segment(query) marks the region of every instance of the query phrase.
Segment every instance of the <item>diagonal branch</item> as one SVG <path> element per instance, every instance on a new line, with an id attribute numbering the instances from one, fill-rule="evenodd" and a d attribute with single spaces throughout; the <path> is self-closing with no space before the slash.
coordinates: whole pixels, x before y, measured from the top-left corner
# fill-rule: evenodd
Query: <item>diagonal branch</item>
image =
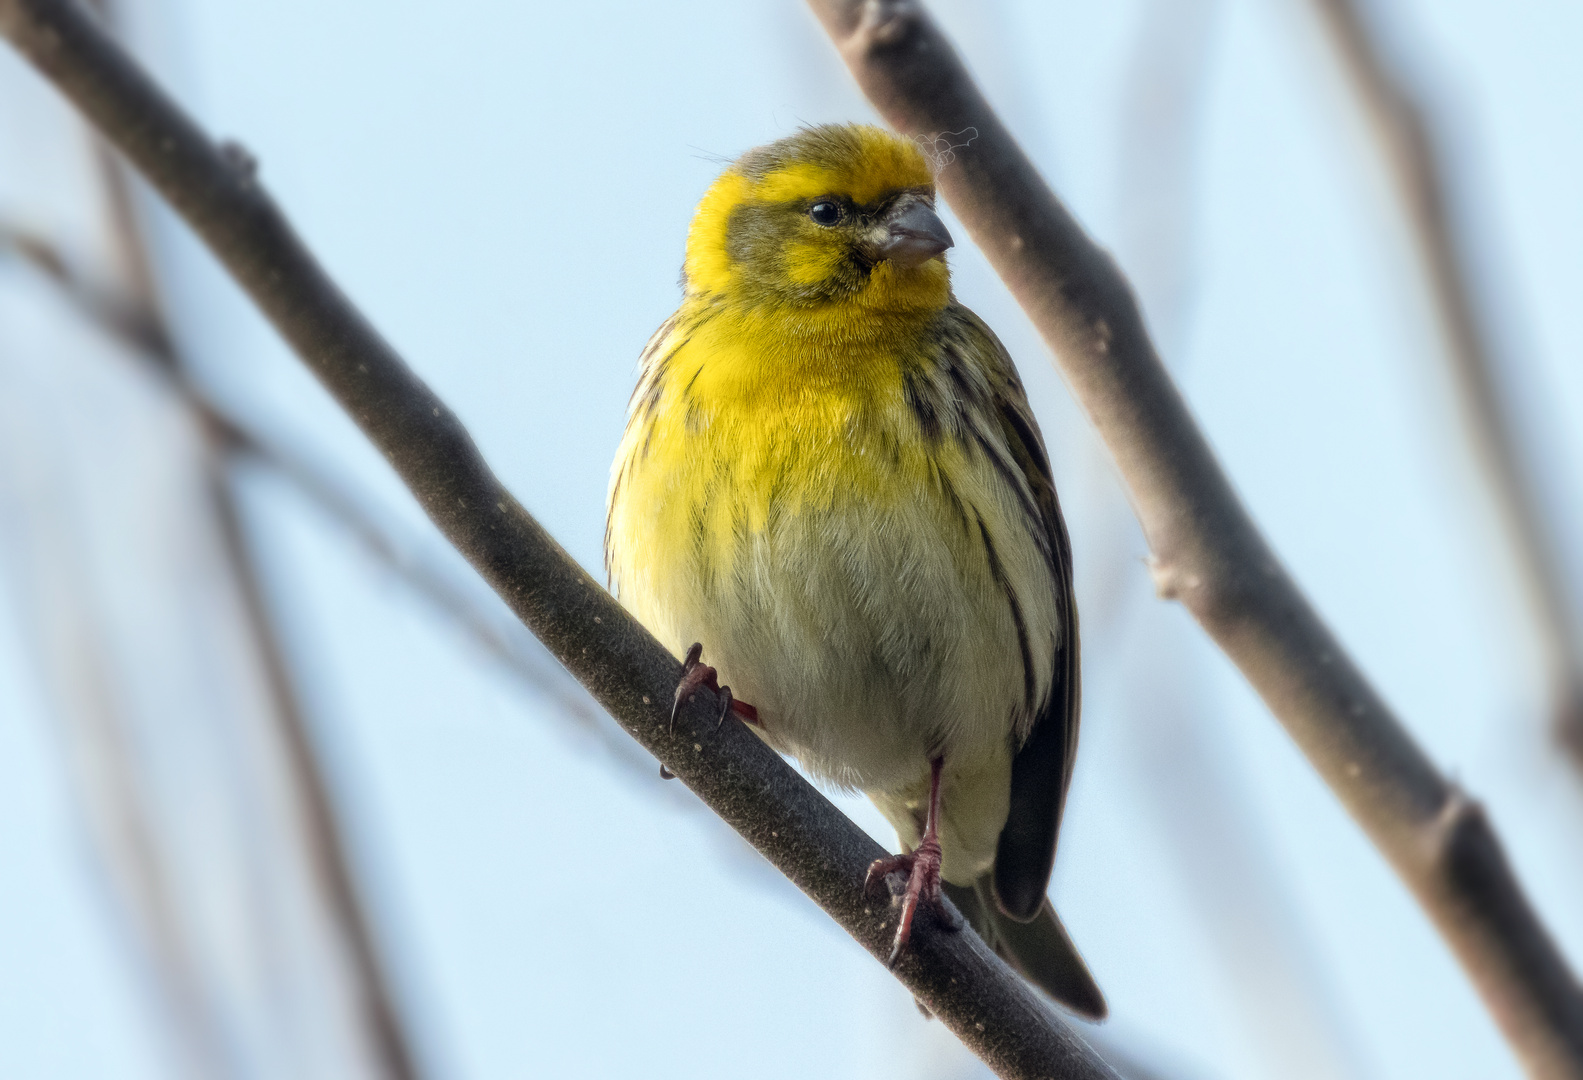
<path id="1" fill-rule="evenodd" d="M 214 145 L 79 8 L 68 0 L 0 0 L 0 31 L 74 103 L 182 214 L 401 475 L 433 520 L 532 630 L 628 731 L 878 959 L 888 957 L 890 910 L 863 897 L 865 868 L 884 852 L 751 732 L 737 723 L 717 726 L 713 703 L 698 699 L 685 708 L 673 732 L 667 727 L 669 699 L 680 675 L 679 664 L 566 554 L 495 478 L 456 418 L 372 328 L 320 268 L 258 183 L 246 152 Z M 1112 1078 L 1116 1075 L 973 934 L 924 933 L 894 972 L 915 996 L 1002 1076 Z"/>
<path id="2" fill-rule="evenodd" d="M 594 740 L 631 777 L 654 775 L 652 759 L 614 728 L 600 709 L 488 587 L 454 560 L 454 552 L 444 542 L 400 521 L 373 498 L 331 468 L 254 421 L 244 419 L 201 389 L 177 360 L 162 320 L 125 320 L 123 313 L 137 309 L 135 303 L 91 282 L 50 241 L 0 219 L 0 253 L 12 251 L 53 282 L 89 321 L 119 340 L 194 411 L 213 436 L 234 454 L 252 459 L 277 473 L 348 533 L 371 556 L 435 608 L 530 691 L 555 706 L 551 712 Z M 696 806 L 694 801 L 669 784 L 657 790 L 677 805 Z"/>
<path id="3" fill-rule="evenodd" d="M 0 252 L 14 253 L 58 286 L 89 320 L 117 339 L 127 344 L 139 354 L 169 368 L 174 356 L 166 340 L 148 327 L 137 303 L 102 281 L 79 270 L 56 243 L 22 225 L 8 220 L 0 220 Z"/>
<path id="4" fill-rule="evenodd" d="M 897 130 L 919 136 L 976 128 L 977 137 L 938 178 L 951 205 L 1053 350 L 1061 369 L 1119 464 L 1153 554 L 1152 569 L 1161 595 L 1181 600 L 1240 669 L 1413 892 L 1451 946 L 1532 1076 L 1583 1078 L 1583 991 L 1522 892 L 1483 810 L 1438 773 L 1314 611 L 1251 521 L 1153 348 L 1128 284 L 1052 193 L 974 85 L 954 50 L 918 4 L 904 0 L 810 0 L 866 96 Z"/>
<path id="5" fill-rule="evenodd" d="M 1503 349 L 1478 285 L 1466 214 L 1460 214 L 1445 141 L 1416 88 L 1389 56 L 1376 23 L 1361 10 L 1356 0 L 1313 0 L 1367 114 L 1416 243 L 1474 443 L 1488 474 L 1494 498 L 1502 511 L 1542 637 L 1558 736 L 1583 766 L 1583 618 L 1563 554 L 1567 545 L 1555 518 L 1547 511 L 1541 462 L 1554 462 L 1539 444 L 1514 392 L 1511 349 Z"/>
<path id="6" fill-rule="evenodd" d="M 257 558 L 247 543 L 234 477 L 226 466 L 237 449 L 239 429 L 227 425 L 212 408 L 201 402 L 187 365 L 183 363 L 158 300 L 150 254 L 136 218 L 128 174 L 102 139 L 93 138 L 93 153 L 111 233 L 115 286 L 96 290 L 87 275 L 74 274 L 63 260 L 53 276 L 65 293 L 110 332 L 120 337 L 134 354 L 160 368 L 204 424 L 210 507 L 238 590 L 244 629 L 256 650 L 286 759 L 288 779 L 301 817 L 304 854 L 318 876 L 329 917 L 345 948 L 358 1017 L 375 1065 L 387 1080 L 419 1080 L 424 1071 L 399 1006 L 397 989 L 377 940 L 376 930 L 358 886 L 344 828 L 335 807 L 327 777 L 265 602 Z M 109 0 L 92 0 L 97 17 L 113 26 Z M 51 267 L 34 252 L 34 261 L 48 271 Z"/>

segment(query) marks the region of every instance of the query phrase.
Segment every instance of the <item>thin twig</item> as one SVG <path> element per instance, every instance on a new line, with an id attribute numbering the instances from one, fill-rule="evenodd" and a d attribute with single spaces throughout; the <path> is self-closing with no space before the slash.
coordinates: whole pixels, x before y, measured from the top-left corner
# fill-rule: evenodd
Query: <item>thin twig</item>
<path id="1" fill-rule="evenodd" d="M 197 407 L 198 397 L 157 298 L 153 264 L 135 213 L 126 173 L 102 139 L 94 137 L 94 153 L 111 229 L 119 289 L 87 307 L 131 344 L 136 354 L 155 359 L 173 378 L 206 427 L 206 451 L 211 507 L 239 593 L 245 630 L 257 651 L 289 767 L 287 771 L 300 815 L 305 856 L 316 872 L 330 916 L 347 953 L 359 1015 L 381 1074 L 389 1080 L 418 1080 L 424 1074 L 398 1003 L 396 990 L 358 883 L 346 837 L 301 699 L 287 666 L 264 599 L 257 560 L 246 540 L 232 474 L 225 464 L 237 449 L 232 428 L 219 421 L 214 410 Z M 82 277 L 72 280 L 69 272 L 58 279 L 68 291 L 88 294 Z M 112 21 L 109 0 L 99 0 L 95 7 L 101 20 Z"/>
<path id="2" fill-rule="evenodd" d="M 179 373 L 182 364 L 160 305 L 152 261 L 133 202 L 133 196 L 125 169 L 105 142 L 90 132 L 96 169 L 105 198 L 115 266 L 114 276 L 120 287 L 115 310 L 122 315 L 117 330 L 142 354 L 157 358 Z"/>
<path id="3" fill-rule="evenodd" d="M 208 395 L 177 362 L 167 334 L 148 335 L 137 329 L 141 324 L 121 317 L 133 304 L 88 280 L 52 242 L 0 219 L 0 251 L 11 250 L 53 281 L 91 322 L 126 345 L 171 392 L 177 394 L 231 453 L 252 459 L 282 477 L 347 532 L 369 554 L 448 619 L 532 693 L 553 704 L 553 715 L 566 719 L 581 733 L 590 737 L 632 778 L 646 780 L 654 774 L 653 760 L 632 743 L 487 586 L 456 559 L 453 548 L 405 523 L 336 471 L 250 419 L 246 421 Z M 696 801 L 669 784 L 655 790 L 678 805 L 696 806 Z"/>
<path id="4" fill-rule="evenodd" d="M 469 639 L 534 694 L 546 699 L 554 712 L 597 743 L 623 769 L 629 779 L 647 781 L 655 775 L 653 760 L 616 729 L 580 684 L 566 672 L 512 613 L 459 562 L 453 567 L 452 549 L 398 522 L 394 515 L 375 508 L 372 500 L 329 469 L 246 427 L 234 418 L 225 417 L 239 450 L 276 471 L 349 533 L 372 556 L 455 624 Z M 677 789 L 665 784 L 658 793 L 670 794 Z M 682 796 L 687 805 L 696 805 L 690 797 Z"/>
<path id="5" fill-rule="evenodd" d="M 1483 810 L 1437 772 L 1311 607 L 1251 521 L 1156 354 L 1126 280 L 1059 202 L 974 86 L 955 51 L 918 4 L 904 0 L 810 0 L 866 96 L 896 129 L 916 136 L 973 129 L 976 137 L 938 177 L 953 208 L 1054 352 L 1062 371 L 1118 462 L 1153 554 L 1152 569 L 1160 595 L 1180 599 L 1241 670 L 1436 922 L 1532 1076 L 1583 1079 L 1583 990 L 1522 892 Z"/>
<path id="6" fill-rule="evenodd" d="M 1564 555 L 1566 545 L 1554 517 L 1547 511 L 1538 460 L 1544 455 L 1513 393 L 1511 366 L 1517 359 L 1495 331 L 1486 299 L 1479 294 L 1474 252 L 1466 234 L 1465 200 L 1456 199 L 1455 172 L 1434 116 L 1381 39 L 1379 20 L 1365 15 L 1354 0 L 1312 0 L 1354 88 L 1366 110 L 1414 237 L 1476 450 L 1483 461 L 1496 502 L 1501 509 L 1542 637 L 1557 735 L 1583 767 L 1583 617 Z"/>
<path id="7" fill-rule="evenodd" d="M 174 358 L 166 341 L 148 331 L 133 303 L 122 290 L 111 288 L 104 282 L 81 272 L 60 248 L 48 238 L 14 222 L 0 221 L 0 251 L 8 250 L 31 264 L 60 287 L 90 320 L 116 338 L 130 345 L 137 354 L 166 365 Z"/>
<path id="8" fill-rule="evenodd" d="M 248 546 L 232 481 L 220 460 L 211 461 L 211 496 L 242 596 L 250 635 L 259 651 L 268 682 L 270 703 L 277 714 L 292 786 L 303 821 L 307 855 L 317 872 L 355 974 L 357 1005 L 381 1073 L 392 1080 L 417 1080 L 424 1074 L 397 999 L 396 990 L 358 883 L 340 814 L 336 808 L 318 748 L 303 711 L 270 618 L 259 579 L 255 554 Z"/>
<path id="9" fill-rule="evenodd" d="M 863 896 L 864 872 L 883 851 L 749 730 L 736 722 L 717 726 L 716 705 L 697 696 L 670 731 L 668 702 L 681 666 L 567 555 L 494 477 L 457 419 L 411 371 L 330 281 L 257 182 L 254 165 L 242 152 L 215 146 L 76 5 L 62 0 L 0 0 L 0 30 L 75 103 L 188 221 L 398 471 L 433 520 L 549 648 L 632 735 L 881 961 L 889 955 L 891 909 Z M 894 970 L 907 989 L 995 1070 L 1005 1077 L 1110 1077 L 1115 1076 L 1030 988 L 970 933 L 946 933 L 929 927 Z"/>
<path id="10" fill-rule="evenodd" d="M 1188 639 L 1195 631 L 1161 608 L 1136 573 L 1135 519 L 1122 491 L 1107 489 L 1102 511 L 1088 523 L 1084 563 L 1088 576 L 1119 583 L 1107 621 L 1126 671 L 1124 709 L 1109 721 L 1125 723 L 1144 802 L 1153 806 L 1186 894 L 1226 979 L 1244 1031 L 1266 1074 L 1293 1080 L 1333 1080 L 1366 1076 L 1345 1004 L 1329 986 L 1330 965 L 1310 947 L 1311 929 L 1286 886 L 1236 756 L 1224 752 L 1230 726 Z M 1195 306 L 1200 162 L 1215 43 L 1228 11 L 1224 0 L 1146 0 L 1140 11 L 1117 122 L 1119 141 L 1114 189 L 1118 214 L 1117 246 L 1170 374 L 1180 379 L 1190 357 L 1186 344 Z M 1106 1058 L 1124 1072 L 1121 1061 L 1102 1044 Z"/>

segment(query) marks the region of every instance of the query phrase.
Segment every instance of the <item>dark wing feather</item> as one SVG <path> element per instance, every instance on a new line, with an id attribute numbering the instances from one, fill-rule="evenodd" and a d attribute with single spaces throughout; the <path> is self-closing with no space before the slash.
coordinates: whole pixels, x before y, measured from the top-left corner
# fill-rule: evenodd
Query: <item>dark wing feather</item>
<path id="1" fill-rule="evenodd" d="M 970 886 L 957 886 L 942 881 L 943 890 L 981 938 L 1012 967 L 1062 1005 L 1083 1017 L 1097 1022 L 1108 1014 L 1105 998 L 1047 899 L 1032 921 L 1016 921 L 1003 914 L 992 894 L 990 875 L 986 874 Z"/>
<path id="2" fill-rule="evenodd" d="M 977 317 L 962 309 L 972 327 L 992 343 L 999 370 L 990 372 L 991 388 L 1005 441 L 1028 484 L 1051 550 L 1061 631 L 1053 688 L 1027 739 L 1013 757 L 1009 816 L 999 838 L 993 876 L 995 899 L 1004 914 L 1023 922 L 1040 916 L 1054 862 L 1059 824 L 1075 760 L 1079 724 L 1080 686 L 1078 626 L 1073 586 L 1070 542 L 1061 512 L 1046 449 L 1011 358 L 990 329 Z"/>

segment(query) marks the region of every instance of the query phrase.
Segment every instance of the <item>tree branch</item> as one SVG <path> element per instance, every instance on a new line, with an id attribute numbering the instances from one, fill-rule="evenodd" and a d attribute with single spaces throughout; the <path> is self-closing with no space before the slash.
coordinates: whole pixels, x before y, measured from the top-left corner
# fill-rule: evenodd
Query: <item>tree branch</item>
<path id="1" fill-rule="evenodd" d="M 867 865 L 884 852 L 743 725 L 717 726 L 714 703 L 699 698 L 683 709 L 674 731 L 668 729 L 669 700 L 680 674 L 679 664 L 570 558 L 494 477 L 457 419 L 372 328 L 319 267 L 258 183 L 246 152 L 214 145 L 76 5 L 63 0 L 0 0 L 0 31 L 74 103 L 182 214 L 401 475 L 432 519 L 532 630 L 628 731 L 877 958 L 888 957 L 891 913 L 884 903 L 865 900 L 862 887 Z M 921 933 L 894 972 L 914 995 L 1002 1077 L 1114 1078 L 1115 1074 L 975 934 Z"/>
<path id="2" fill-rule="evenodd" d="M 143 322 L 122 320 L 121 312 L 135 310 L 133 302 L 92 284 L 50 241 L 0 219 L 0 253 L 13 252 L 54 283 L 88 320 L 127 346 L 172 393 L 177 394 L 234 456 L 249 459 L 279 475 L 345 530 L 370 555 L 431 605 L 531 691 L 552 703 L 552 712 L 595 741 L 632 778 L 653 776 L 653 759 L 610 724 L 610 719 L 486 585 L 452 558 L 454 550 L 378 507 L 378 501 L 282 437 L 264 433 L 266 425 L 243 419 L 207 394 L 178 362 L 162 319 L 149 321 L 155 335 L 141 333 Z M 671 785 L 663 785 L 654 793 L 679 806 L 696 807 L 696 802 Z"/>
<path id="3" fill-rule="evenodd" d="M 300 818 L 304 858 L 317 874 L 328 916 L 346 950 L 352 991 L 370 1055 L 386 1080 L 420 1080 L 424 1071 L 399 1005 L 398 994 L 357 881 L 347 839 L 313 735 L 266 604 L 257 555 L 247 542 L 235 479 L 228 466 L 239 450 L 239 430 L 199 397 L 158 301 L 151 257 L 136 216 L 127 173 L 103 139 L 85 131 L 90 138 L 111 234 L 116 288 L 104 290 L 97 303 L 85 275 L 55 274 L 59 286 L 110 332 L 119 335 L 136 355 L 162 368 L 203 426 L 212 513 L 238 590 L 245 633 L 255 647 L 288 767 L 287 774 Z M 95 0 L 93 11 L 105 24 L 114 26 L 109 0 Z"/>
<path id="4" fill-rule="evenodd" d="M 1544 645 L 1557 735 L 1583 766 L 1583 619 L 1563 555 L 1567 546 L 1546 506 L 1538 461 L 1549 457 L 1536 442 L 1509 384 L 1512 355 L 1504 350 L 1476 286 L 1475 257 L 1458 207 L 1447 152 L 1431 115 L 1407 77 L 1390 60 L 1374 21 L 1364 15 L 1354 0 L 1312 0 L 1368 116 L 1391 175 L 1418 250 L 1475 447 L 1484 464 L 1497 505 L 1502 511 Z"/>
<path id="5" fill-rule="evenodd" d="M 1130 288 L 1109 257 L 1083 233 L 988 106 L 951 46 L 917 3 L 906 0 L 809 0 L 864 92 L 896 129 L 919 137 L 975 129 L 973 140 L 940 175 L 938 182 L 958 215 L 1057 356 L 1061 370 L 1115 457 L 1153 553 L 1152 569 L 1160 595 L 1181 600 L 1240 669 L 1413 892 L 1451 946 L 1530 1073 L 1543 1078 L 1583 1078 L 1583 991 L 1523 894 L 1483 810 L 1439 774 L 1313 610 L 1252 523 L 1152 347 Z"/>

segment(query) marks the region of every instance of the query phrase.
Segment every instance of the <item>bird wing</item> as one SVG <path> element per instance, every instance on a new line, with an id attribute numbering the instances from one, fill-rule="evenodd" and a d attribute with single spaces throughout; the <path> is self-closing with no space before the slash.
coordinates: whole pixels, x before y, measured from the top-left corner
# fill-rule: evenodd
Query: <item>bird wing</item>
<path id="1" fill-rule="evenodd" d="M 1051 693 L 1013 759 L 1008 819 L 999 837 L 993 874 L 995 900 L 1005 914 L 1024 923 L 1040 916 L 1055 856 L 1060 819 L 1073 769 L 1078 735 L 1080 703 L 1079 645 L 1070 542 L 1058 500 L 1048 455 L 1019 377 L 1008 352 L 985 323 L 963 307 L 969 324 L 993 347 L 984 351 L 996 361 L 987 366 L 993 401 L 1007 447 L 1026 480 L 1041 519 L 1032 526 L 1043 530 L 1051 550 L 1061 631 Z"/>
<path id="2" fill-rule="evenodd" d="M 661 397 L 670 360 L 678 346 L 673 345 L 674 333 L 682 321 L 683 312 L 679 310 L 663 322 L 646 343 L 639 357 L 639 378 L 629 399 L 626 426 L 621 447 L 613 464 L 610 484 L 607 495 L 607 510 L 603 546 L 604 563 L 608 587 L 619 596 L 619 592 L 614 555 L 617 538 L 613 532 L 616 507 L 623 494 L 627 471 L 630 465 L 633 434 L 641 424 L 651 419 Z"/>
<path id="3" fill-rule="evenodd" d="M 1074 1013 L 1093 1021 L 1104 1020 L 1108 1010 L 1103 994 L 1047 898 L 1032 921 L 1015 921 L 1001 912 L 992 892 L 991 874 L 986 874 L 967 887 L 941 882 L 945 892 L 976 932 L 998 955 L 1030 981 Z"/>

